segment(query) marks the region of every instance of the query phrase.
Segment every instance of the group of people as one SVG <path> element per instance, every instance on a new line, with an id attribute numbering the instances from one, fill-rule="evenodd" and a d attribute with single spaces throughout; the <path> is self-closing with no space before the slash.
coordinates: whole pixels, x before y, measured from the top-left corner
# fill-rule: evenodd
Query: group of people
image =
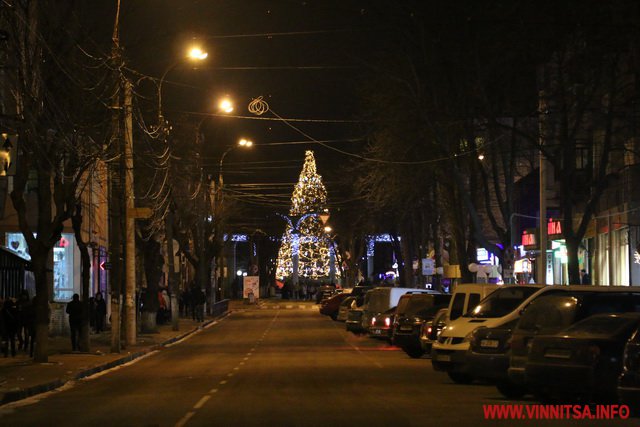
<path id="1" fill-rule="evenodd" d="M 206 301 L 206 294 L 193 282 L 188 289 L 183 290 L 180 295 L 179 303 L 180 315 L 184 317 L 192 317 L 193 320 L 200 322 L 204 321 L 204 308 Z"/>
<path id="2" fill-rule="evenodd" d="M 31 357 L 33 356 L 35 337 L 35 305 L 28 292 L 24 289 L 17 299 L 9 297 L 0 302 L 0 335 L 2 339 L 1 347 L 4 357 L 8 357 L 9 353 L 15 358 L 17 351 L 28 351 Z M 18 345 L 16 350 L 16 340 Z"/>
<path id="3" fill-rule="evenodd" d="M 70 334 L 72 347 L 72 351 L 79 351 L 79 342 L 82 325 L 84 317 L 84 306 L 80 300 L 80 296 L 76 293 L 66 307 L 66 312 L 69 316 Z M 97 292 L 95 297 L 89 297 L 89 325 L 96 333 L 100 333 L 104 331 L 105 320 L 107 311 L 106 301 L 104 299 L 101 292 Z"/>

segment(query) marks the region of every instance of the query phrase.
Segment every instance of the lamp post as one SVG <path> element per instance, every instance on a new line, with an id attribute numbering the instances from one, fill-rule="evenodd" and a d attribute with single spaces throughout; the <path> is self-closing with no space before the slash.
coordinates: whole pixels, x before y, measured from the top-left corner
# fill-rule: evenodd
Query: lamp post
<path id="1" fill-rule="evenodd" d="M 172 330 L 177 331 L 179 328 L 178 295 L 178 284 L 175 275 L 174 250 L 173 239 L 173 214 L 171 209 L 168 210 L 165 222 L 166 252 L 167 253 L 168 283 L 171 297 L 171 308 Z M 162 103 L 162 89 L 166 78 L 170 71 L 174 69 L 179 65 L 183 63 L 182 59 L 175 62 L 166 68 L 159 81 L 158 86 L 158 122 L 157 129 L 161 134 L 162 137 L 166 137 L 168 132 L 168 123 L 163 116 Z M 208 53 L 195 46 L 190 48 L 186 56 L 190 61 L 202 61 L 208 57 Z M 171 171 L 169 167 L 168 173 Z"/>
<path id="2" fill-rule="evenodd" d="M 227 148 L 223 153 L 220 159 L 219 163 L 218 186 L 214 193 L 215 200 L 214 207 L 219 216 L 221 214 L 223 203 L 223 187 L 224 183 L 223 178 L 223 163 L 225 158 L 229 152 L 238 147 L 248 149 L 253 146 L 253 142 L 250 140 L 245 138 L 241 138 L 236 145 L 233 145 Z M 224 270 L 222 267 L 223 253 L 222 249 L 224 245 L 224 241 L 222 237 L 222 231 L 219 219 L 216 223 L 215 239 L 219 239 L 221 249 L 214 271 L 220 266 L 220 275 L 214 274 L 215 278 L 214 285 L 214 291 L 221 286 L 224 279 Z M 224 101 L 220 103 L 220 108 L 224 109 Z M 221 283 L 217 283 L 219 279 Z"/>

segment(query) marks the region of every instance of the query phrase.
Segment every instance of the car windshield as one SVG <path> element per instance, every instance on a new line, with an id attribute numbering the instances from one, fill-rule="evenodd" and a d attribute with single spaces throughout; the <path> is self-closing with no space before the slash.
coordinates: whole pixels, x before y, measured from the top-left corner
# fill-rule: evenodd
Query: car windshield
<path id="1" fill-rule="evenodd" d="M 602 316 L 596 315 L 579 322 L 564 330 L 563 335 L 580 336 L 615 336 L 636 326 L 640 317 L 606 316 Z"/>
<path id="2" fill-rule="evenodd" d="M 511 286 L 496 290 L 483 300 L 476 307 L 471 309 L 464 317 L 483 318 L 495 318 L 502 317 L 512 312 L 526 299 L 541 288 L 537 287 L 519 286 Z"/>

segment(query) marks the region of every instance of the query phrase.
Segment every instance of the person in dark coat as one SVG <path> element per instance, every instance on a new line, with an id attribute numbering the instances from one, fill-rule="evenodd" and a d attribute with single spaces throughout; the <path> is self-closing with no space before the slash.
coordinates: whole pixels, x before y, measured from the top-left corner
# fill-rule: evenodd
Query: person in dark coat
<path id="1" fill-rule="evenodd" d="M 28 331 L 27 326 L 28 319 L 26 317 L 30 310 L 31 300 L 28 291 L 24 290 L 21 293 L 17 302 L 18 322 L 17 339 L 18 337 L 18 348 L 21 350 L 27 350 L 29 346 L 30 335 Z"/>
<path id="2" fill-rule="evenodd" d="M 66 308 L 66 312 L 69 316 L 70 330 L 71 337 L 72 351 L 78 351 L 78 341 L 80 336 L 80 332 L 82 323 L 83 313 L 83 308 L 78 294 L 74 294 L 72 301 L 67 304 Z"/>
<path id="3" fill-rule="evenodd" d="M 582 269 L 580 272 L 581 280 L 581 284 L 584 285 L 590 285 L 591 283 L 591 278 L 589 274 L 587 273 L 585 269 Z"/>
<path id="4" fill-rule="evenodd" d="M 16 355 L 16 337 L 19 325 L 18 314 L 16 303 L 12 298 L 8 298 L 4 302 L 0 315 L 2 318 L 3 327 L 2 336 L 4 357 L 8 357 L 9 347 L 11 348 L 11 354 L 14 358 Z"/>
<path id="5" fill-rule="evenodd" d="M 107 311 L 106 302 L 103 297 L 101 292 L 98 292 L 95 297 L 95 313 L 96 317 L 95 322 L 95 327 L 96 333 L 100 333 L 104 331 L 104 325 Z"/>
<path id="6" fill-rule="evenodd" d="M 28 348 L 30 357 L 33 357 L 34 353 L 36 324 L 36 310 L 35 306 L 36 302 L 36 297 L 34 297 L 29 305 L 25 309 L 23 313 L 23 326 L 25 333 L 28 338 L 29 343 Z M 27 350 L 27 346 L 24 347 L 25 351 Z"/>

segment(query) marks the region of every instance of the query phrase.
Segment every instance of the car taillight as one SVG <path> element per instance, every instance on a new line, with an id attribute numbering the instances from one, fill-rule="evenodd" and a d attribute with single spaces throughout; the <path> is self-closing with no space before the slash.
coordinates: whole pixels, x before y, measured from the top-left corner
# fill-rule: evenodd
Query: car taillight
<path id="1" fill-rule="evenodd" d="M 371 325 L 374 326 L 376 321 L 376 319 L 374 316 L 371 320 Z"/>
<path id="2" fill-rule="evenodd" d="M 388 317 L 386 318 L 385 319 L 385 324 L 388 328 L 389 327 L 391 323 L 391 319 Z"/>

